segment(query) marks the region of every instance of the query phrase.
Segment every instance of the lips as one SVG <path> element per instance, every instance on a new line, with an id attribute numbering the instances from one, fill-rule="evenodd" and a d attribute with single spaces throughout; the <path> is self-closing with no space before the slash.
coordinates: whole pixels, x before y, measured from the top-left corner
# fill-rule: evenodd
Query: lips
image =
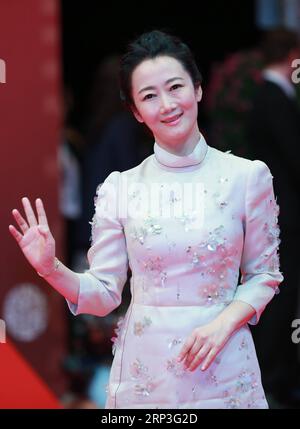
<path id="1" fill-rule="evenodd" d="M 167 118 L 161 121 L 164 123 L 168 123 L 167 124 L 174 122 L 180 118 L 183 114 L 184 113 L 180 113 L 180 114 L 175 115 L 171 117 Z"/>

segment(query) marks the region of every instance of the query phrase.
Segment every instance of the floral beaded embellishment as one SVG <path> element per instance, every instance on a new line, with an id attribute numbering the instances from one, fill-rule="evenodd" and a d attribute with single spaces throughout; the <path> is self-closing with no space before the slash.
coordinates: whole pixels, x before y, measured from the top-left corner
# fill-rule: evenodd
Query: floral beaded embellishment
<path id="1" fill-rule="evenodd" d="M 234 387 L 230 393 L 227 389 L 223 393 L 224 403 L 227 408 L 239 408 L 245 401 L 245 394 L 248 401 L 248 408 L 251 408 L 255 406 L 256 399 L 255 398 L 259 386 L 256 378 L 256 374 L 247 370 L 243 370 L 239 375 Z"/>
<path id="2" fill-rule="evenodd" d="M 206 378 L 208 382 L 212 384 L 217 387 L 219 384 L 219 382 L 216 376 L 213 371 L 214 370 L 209 370 L 209 372 Z"/>
<path id="3" fill-rule="evenodd" d="M 209 237 L 206 241 L 201 243 L 199 247 L 206 247 L 210 252 L 214 252 L 219 248 L 217 247 L 222 246 L 226 243 L 226 239 L 222 237 L 222 233 L 224 233 L 225 229 L 223 225 L 220 225 L 220 226 L 209 232 Z"/>
<path id="4" fill-rule="evenodd" d="M 130 369 L 131 379 L 135 381 L 140 379 L 143 378 L 145 378 L 144 379 L 148 377 L 148 367 L 147 367 L 141 363 L 140 359 L 136 358 L 136 360 L 131 364 Z"/>
<path id="5" fill-rule="evenodd" d="M 134 335 L 138 336 L 142 336 L 144 333 L 146 328 L 148 328 L 152 323 L 152 322 L 151 318 L 147 317 L 144 317 L 142 321 L 136 322 L 134 324 Z"/>
<path id="6" fill-rule="evenodd" d="M 205 299 L 207 304 L 215 304 L 220 302 L 224 302 L 226 301 L 227 291 L 225 288 L 215 284 L 210 284 L 210 285 L 206 287 L 203 290 L 201 287 L 200 292 L 201 296 Z"/>
<path id="7" fill-rule="evenodd" d="M 263 272 L 267 270 L 271 272 L 277 272 L 280 270 L 279 253 L 279 246 L 281 241 L 279 237 L 280 235 L 280 229 L 278 223 L 279 207 L 275 199 L 271 199 L 266 202 L 267 204 L 267 210 L 268 214 L 271 210 L 271 215 L 269 220 L 264 223 L 263 229 L 269 249 L 265 251 L 261 257 L 260 262 L 256 269 L 260 272 Z"/>
<path id="8" fill-rule="evenodd" d="M 276 201 L 270 198 L 269 203 L 272 213 L 272 217 L 270 223 L 266 223 L 264 229 L 267 233 L 267 238 L 270 245 L 275 245 L 276 247 L 275 251 L 269 261 L 269 267 L 270 271 L 279 271 L 279 246 L 281 241 L 279 237 L 280 235 L 280 229 L 278 223 L 279 207 Z"/>
<path id="9" fill-rule="evenodd" d="M 175 219 L 182 225 L 183 225 L 185 232 L 187 232 L 194 229 L 192 226 L 196 219 L 196 215 L 194 214 L 187 214 L 180 217 L 176 216 L 175 215 Z"/>
<path id="10" fill-rule="evenodd" d="M 142 246 L 145 242 L 147 237 L 151 235 L 158 235 L 162 233 L 162 227 L 155 218 L 152 217 L 148 215 L 144 220 L 142 225 L 138 228 L 134 227 L 131 231 L 131 238 L 136 241 L 138 241 Z"/>
<path id="11" fill-rule="evenodd" d="M 171 349 L 181 344 L 182 343 L 182 339 L 180 338 L 172 338 L 174 339 L 169 339 L 167 340 L 168 344 L 168 348 Z"/>
<path id="12" fill-rule="evenodd" d="M 91 225 L 91 233 L 90 240 L 88 240 L 93 244 L 95 240 L 95 232 L 97 228 L 99 225 L 98 216 L 96 212 L 96 207 L 99 199 L 105 196 L 106 194 L 106 192 L 103 187 L 103 183 L 102 183 L 100 184 L 99 184 L 96 190 L 96 194 L 94 198 L 94 204 L 95 212 L 92 219 L 93 220 L 88 223 Z"/>
<path id="13" fill-rule="evenodd" d="M 189 256 L 191 265 L 194 266 L 199 265 L 200 263 L 201 260 L 204 265 L 206 263 L 202 261 L 204 261 L 205 257 L 198 252 L 196 246 L 189 246 L 186 248 L 186 252 Z"/>
<path id="14" fill-rule="evenodd" d="M 234 395 L 230 395 L 228 391 L 225 391 L 224 394 L 224 403 L 227 409 L 238 409 L 240 406 L 241 405 L 241 401 Z"/>
<path id="15" fill-rule="evenodd" d="M 151 257 L 146 260 L 147 261 L 142 261 L 142 264 L 145 271 L 150 274 L 154 281 L 154 284 L 157 285 L 164 286 L 167 278 L 167 273 L 164 269 L 163 264 L 163 258 L 159 256 L 157 257 Z"/>
<path id="16" fill-rule="evenodd" d="M 136 358 L 134 362 L 130 366 L 130 374 L 132 380 L 137 382 L 134 387 L 134 392 L 136 396 L 141 397 L 146 396 L 150 396 L 150 395 L 154 388 L 153 378 L 149 376 L 148 371 L 148 367 L 143 364 L 140 359 Z"/>
<path id="17" fill-rule="evenodd" d="M 168 372 L 172 373 L 175 377 L 180 378 L 184 376 L 187 370 L 185 369 L 184 364 L 183 362 L 178 362 L 176 358 L 171 358 L 173 359 L 168 359 L 166 364 L 166 368 Z"/>
<path id="18" fill-rule="evenodd" d="M 246 341 L 244 337 L 241 342 L 239 347 L 239 351 L 245 352 L 246 354 L 246 359 L 249 360 L 250 360 L 251 356 L 250 358 L 251 351 L 249 350 L 249 346 L 247 341 Z"/>
<path id="19" fill-rule="evenodd" d="M 223 211 L 228 205 L 228 201 L 224 200 L 222 196 L 222 192 L 218 192 L 218 191 L 211 196 L 213 197 L 218 208 L 222 210 Z M 225 190 L 223 188 L 228 182 L 228 178 L 224 177 L 220 177 L 218 181 L 218 182 L 222 188 L 221 191 Z"/>
<path id="20" fill-rule="evenodd" d="M 227 242 L 227 238 L 224 237 L 225 229 L 222 224 L 208 233 L 208 237 L 196 246 L 188 246 L 186 253 L 190 256 L 190 261 L 194 266 L 198 266 L 202 277 L 207 277 L 209 284 L 206 287 L 200 286 L 199 293 L 202 299 L 208 304 L 229 303 L 232 298 L 232 291 L 227 280 L 228 272 L 234 265 L 235 256 L 238 252 L 237 248 Z M 208 260 L 209 256 L 210 262 Z"/>
<path id="21" fill-rule="evenodd" d="M 116 350 L 120 347 L 122 334 L 124 327 L 124 321 L 125 321 L 124 317 L 120 317 L 117 322 L 117 326 L 114 330 L 115 336 L 112 337 L 111 340 L 113 344 L 112 347 L 112 354 L 115 355 Z"/>
<path id="22" fill-rule="evenodd" d="M 248 349 L 248 344 L 245 339 L 246 338 L 243 338 L 240 344 L 239 348 L 240 352 L 242 350 Z"/>
<path id="23" fill-rule="evenodd" d="M 242 393 L 246 393 L 252 390 L 254 391 L 258 389 L 258 384 L 255 377 L 255 373 L 251 373 L 247 371 L 243 371 L 239 376 L 239 377 L 236 383 L 236 391 Z"/>
<path id="24" fill-rule="evenodd" d="M 136 396 L 141 396 L 139 397 L 146 396 L 150 396 L 154 388 L 154 384 L 153 383 L 150 378 L 150 380 L 148 380 L 143 383 L 136 384 L 134 388 L 134 392 Z"/>

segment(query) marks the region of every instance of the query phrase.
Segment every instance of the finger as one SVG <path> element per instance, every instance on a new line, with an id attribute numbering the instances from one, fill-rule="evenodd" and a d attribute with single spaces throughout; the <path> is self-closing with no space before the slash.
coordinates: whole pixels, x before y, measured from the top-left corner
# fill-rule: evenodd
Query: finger
<path id="1" fill-rule="evenodd" d="M 177 361 L 180 362 L 185 356 L 189 351 L 193 345 L 195 341 L 195 337 L 194 336 L 190 336 L 186 341 L 179 354 L 177 358 Z"/>
<path id="2" fill-rule="evenodd" d="M 43 203 L 41 199 L 39 198 L 37 199 L 36 200 L 36 207 L 38 215 L 38 221 L 40 225 L 45 225 L 48 227 L 49 227 L 48 224 L 46 213 L 44 209 Z"/>
<path id="3" fill-rule="evenodd" d="M 203 360 L 208 354 L 210 351 L 211 350 L 209 346 L 208 345 L 204 345 L 198 352 L 194 357 L 194 358 L 190 364 L 189 363 L 188 369 L 191 371 L 195 370 Z"/>
<path id="4" fill-rule="evenodd" d="M 198 338 L 197 338 L 194 343 L 191 349 L 190 350 L 189 355 L 190 353 L 193 357 L 194 356 L 198 353 L 201 348 L 205 343 L 204 340 L 202 340 Z"/>
<path id="5" fill-rule="evenodd" d="M 188 366 L 189 366 L 192 361 L 193 361 L 195 357 L 198 353 L 202 346 L 204 345 L 203 342 L 198 339 L 196 339 L 193 345 L 189 351 L 186 355 L 185 360 L 185 365 Z"/>
<path id="6" fill-rule="evenodd" d="M 218 352 L 215 348 L 211 349 L 201 366 L 201 370 L 203 371 L 207 369 L 211 364 L 215 358 Z"/>
<path id="7" fill-rule="evenodd" d="M 29 228 L 29 227 L 27 223 L 23 217 L 21 215 L 17 209 L 13 209 L 12 212 L 13 215 L 18 225 L 24 234 L 28 230 Z"/>
<path id="8" fill-rule="evenodd" d="M 26 213 L 27 219 L 30 226 L 35 226 L 37 225 L 37 221 L 30 202 L 28 198 L 27 197 L 23 197 L 25 198 L 22 198 L 22 201 L 25 213 Z"/>
<path id="9" fill-rule="evenodd" d="M 22 240 L 23 236 L 13 225 L 9 225 L 9 230 L 12 236 L 14 237 L 18 244 Z"/>
<path id="10" fill-rule="evenodd" d="M 46 239 L 48 238 L 49 234 L 49 229 L 47 225 L 38 225 L 38 229 L 42 236 Z"/>

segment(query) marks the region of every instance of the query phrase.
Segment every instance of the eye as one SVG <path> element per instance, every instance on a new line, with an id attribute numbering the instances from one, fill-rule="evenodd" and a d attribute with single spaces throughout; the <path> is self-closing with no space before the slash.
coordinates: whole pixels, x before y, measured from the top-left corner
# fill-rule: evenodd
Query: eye
<path id="1" fill-rule="evenodd" d="M 170 90 L 175 90 L 183 86 L 184 85 L 179 84 L 175 84 L 171 86 Z"/>
<path id="2" fill-rule="evenodd" d="M 155 95 L 150 93 L 146 95 L 143 99 L 143 101 L 146 100 L 152 99 Z"/>

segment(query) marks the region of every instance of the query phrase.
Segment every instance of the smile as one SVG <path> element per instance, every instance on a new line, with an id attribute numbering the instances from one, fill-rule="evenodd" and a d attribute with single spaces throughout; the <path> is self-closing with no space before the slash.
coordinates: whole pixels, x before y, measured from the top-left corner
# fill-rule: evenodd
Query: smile
<path id="1" fill-rule="evenodd" d="M 170 118 L 168 118 L 162 121 L 164 124 L 171 125 L 176 125 L 179 121 L 181 117 L 184 114 L 182 113 L 179 114 Z"/>

